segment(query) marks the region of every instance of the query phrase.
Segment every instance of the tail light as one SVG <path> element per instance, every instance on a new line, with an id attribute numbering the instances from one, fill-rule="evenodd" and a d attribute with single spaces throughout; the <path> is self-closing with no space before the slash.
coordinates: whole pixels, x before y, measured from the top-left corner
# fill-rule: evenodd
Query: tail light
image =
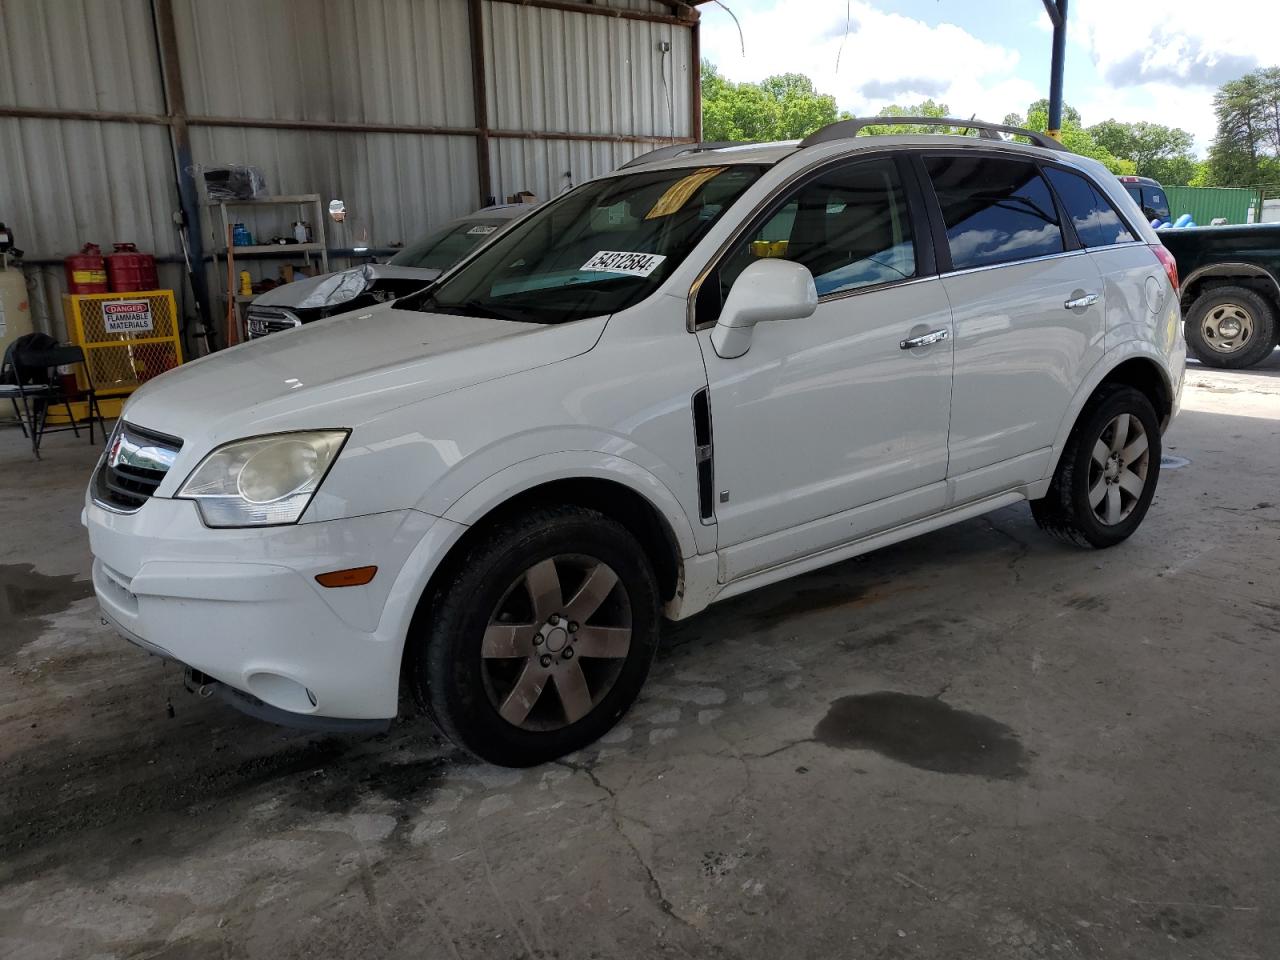
<path id="1" fill-rule="evenodd" d="M 1161 243 L 1151 244 L 1151 248 L 1164 268 L 1175 294 L 1180 293 L 1180 283 L 1176 260 L 1170 251 Z"/>

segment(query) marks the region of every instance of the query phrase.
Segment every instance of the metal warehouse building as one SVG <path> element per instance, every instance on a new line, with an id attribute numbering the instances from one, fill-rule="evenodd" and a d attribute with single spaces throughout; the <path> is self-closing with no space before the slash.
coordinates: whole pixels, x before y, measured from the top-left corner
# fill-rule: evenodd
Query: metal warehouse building
<path id="1" fill-rule="evenodd" d="M 587 3 L 558 0 L 140 0 L 0 0 L 0 215 L 23 246 L 35 326 L 61 337 L 62 258 L 86 243 L 132 242 L 159 258 L 160 284 L 189 297 L 175 212 L 186 211 L 195 255 L 207 263 L 195 286 L 220 287 L 207 260 L 218 230 L 200 192 L 202 167 L 227 163 L 253 164 L 263 170 L 271 193 L 342 197 L 376 251 L 411 239 L 437 224 L 522 190 L 545 199 L 661 143 L 698 136 L 698 21 L 688 4 L 622 0 Z M 341 257 L 341 235 L 330 237 L 330 254 Z"/>

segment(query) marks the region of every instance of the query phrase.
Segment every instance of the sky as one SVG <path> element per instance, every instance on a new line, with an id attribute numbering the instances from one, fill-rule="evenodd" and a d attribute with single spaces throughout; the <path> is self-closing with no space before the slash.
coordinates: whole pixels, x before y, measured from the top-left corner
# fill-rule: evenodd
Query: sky
<path id="1" fill-rule="evenodd" d="M 870 114 L 891 103 L 906 105 L 931 97 L 950 106 L 952 115 L 1000 122 L 1008 112 L 1025 113 L 1028 104 L 1048 94 L 1052 30 L 1041 0 L 723 0 L 741 22 L 742 39 L 731 17 L 713 1 L 702 5 L 702 55 L 733 81 L 757 81 L 776 73 L 797 72 L 811 76 L 820 92 L 834 94 L 840 107 L 856 115 Z M 1280 64 L 1280 0 L 1070 0 L 1064 100 L 1079 110 L 1086 126 L 1108 119 L 1153 121 L 1190 130 L 1202 155 L 1208 149 L 1216 129 L 1211 99 L 1217 86 L 1255 68 Z"/>

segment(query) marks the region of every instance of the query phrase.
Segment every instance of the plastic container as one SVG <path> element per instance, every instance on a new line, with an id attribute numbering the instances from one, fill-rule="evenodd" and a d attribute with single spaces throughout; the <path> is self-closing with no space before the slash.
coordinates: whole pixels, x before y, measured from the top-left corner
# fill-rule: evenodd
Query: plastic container
<path id="1" fill-rule="evenodd" d="M 249 246 L 253 245 L 253 239 L 250 232 L 243 223 L 234 223 L 232 232 L 233 242 L 233 246 Z"/>
<path id="2" fill-rule="evenodd" d="M 135 244 L 118 242 L 114 244 L 114 252 L 105 258 L 110 292 L 126 292 L 158 289 L 158 280 L 155 258 L 152 254 L 138 252 Z"/>
<path id="3" fill-rule="evenodd" d="M 9 269 L 0 269 L 0 357 L 13 341 L 26 334 L 32 333 L 34 329 L 29 307 L 28 292 L 23 272 L 20 268 L 13 267 Z M 3 404 L 4 410 L 0 417 L 11 411 L 11 406 L 7 401 Z"/>
<path id="4" fill-rule="evenodd" d="M 98 244 L 86 243 L 78 254 L 74 254 L 65 258 L 64 263 L 68 292 L 74 295 L 104 293 L 109 292 L 109 287 L 105 261 Z"/>

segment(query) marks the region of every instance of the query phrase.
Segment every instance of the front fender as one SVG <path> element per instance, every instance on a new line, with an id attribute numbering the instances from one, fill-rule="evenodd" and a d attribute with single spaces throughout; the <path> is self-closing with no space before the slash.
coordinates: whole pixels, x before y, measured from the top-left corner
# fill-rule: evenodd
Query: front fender
<path id="1" fill-rule="evenodd" d="M 698 552 L 697 537 L 688 516 L 671 490 L 652 473 L 636 463 L 615 455 L 592 450 L 567 450 L 536 456 L 513 464 L 473 486 L 444 510 L 442 516 L 452 522 L 469 526 L 512 497 L 546 483 L 567 479 L 599 479 L 618 483 L 642 497 L 662 515 L 673 534 L 682 558 L 689 558 Z"/>

